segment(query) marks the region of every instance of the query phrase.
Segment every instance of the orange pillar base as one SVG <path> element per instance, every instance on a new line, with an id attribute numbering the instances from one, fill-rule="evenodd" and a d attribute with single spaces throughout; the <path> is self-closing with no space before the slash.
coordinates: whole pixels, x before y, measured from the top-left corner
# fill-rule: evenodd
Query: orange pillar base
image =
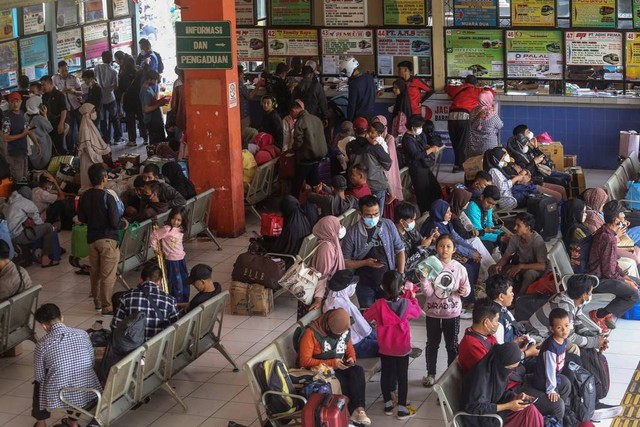
<path id="1" fill-rule="evenodd" d="M 229 70 L 185 70 L 185 94 L 187 114 L 187 125 L 186 136 L 188 140 L 190 177 L 199 193 L 212 187 L 214 191 L 209 227 L 222 237 L 235 237 L 245 232 L 245 220 L 239 103 L 236 90 L 235 107 L 229 107 L 231 86 L 237 87 L 237 47 L 234 41 L 232 45 L 233 68 Z M 232 42 L 235 39 L 235 0 L 180 0 L 175 3 L 181 7 L 182 21 L 231 21 Z"/>

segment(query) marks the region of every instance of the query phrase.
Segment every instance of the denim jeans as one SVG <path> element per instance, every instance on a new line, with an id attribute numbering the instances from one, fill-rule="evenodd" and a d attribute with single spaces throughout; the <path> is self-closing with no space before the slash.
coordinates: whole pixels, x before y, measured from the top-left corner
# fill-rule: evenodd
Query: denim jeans
<path id="1" fill-rule="evenodd" d="M 356 354 L 357 359 L 370 358 L 379 357 L 379 348 L 377 339 L 377 335 L 376 331 L 372 331 L 368 336 L 364 338 L 356 344 L 354 344 L 354 347 Z"/>
<path id="2" fill-rule="evenodd" d="M 384 209 L 384 206 L 386 194 L 386 192 L 385 190 L 382 190 L 378 191 L 372 191 L 373 195 L 374 195 L 378 198 L 380 207 L 381 214 Z"/>
<path id="3" fill-rule="evenodd" d="M 111 128 L 113 128 L 114 141 L 119 141 L 122 137 L 122 131 L 118 114 L 116 101 L 107 104 L 103 104 L 100 113 L 100 129 L 105 142 L 109 143 L 111 140 Z"/>

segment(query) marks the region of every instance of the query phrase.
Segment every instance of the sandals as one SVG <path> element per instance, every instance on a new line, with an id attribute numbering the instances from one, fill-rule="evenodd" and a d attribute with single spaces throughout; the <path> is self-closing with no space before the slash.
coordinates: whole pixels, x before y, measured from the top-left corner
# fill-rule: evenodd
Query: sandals
<path id="1" fill-rule="evenodd" d="M 56 266 L 60 264 L 60 262 L 59 261 L 49 260 L 51 261 L 47 264 L 43 264 L 42 263 L 41 268 L 47 268 Z"/>

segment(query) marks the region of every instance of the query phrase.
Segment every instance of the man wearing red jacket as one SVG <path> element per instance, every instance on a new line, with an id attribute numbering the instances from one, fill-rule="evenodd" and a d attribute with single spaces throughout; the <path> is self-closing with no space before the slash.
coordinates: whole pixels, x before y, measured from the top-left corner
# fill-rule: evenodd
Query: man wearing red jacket
<path id="1" fill-rule="evenodd" d="M 465 160 L 465 147 L 469 134 L 469 117 L 470 113 L 478 104 L 478 97 L 483 90 L 489 90 L 493 91 L 493 89 L 478 87 L 478 83 L 477 78 L 473 75 L 467 75 L 464 85 L 445 85 L 445 91 L 453 101 L 449 109 L 448 122 L 448 130 L 450 138 L 454 151 L 454 162 L 453 173 L 459 172 L 463 171 L 463 164 Z"/>
<path id="2" fill-rule="evenodd" d="M 411 61 L 403 61 L 397 64 L 399 78 L 400 77 L 405 80 L 407 87 L 407 91 L 411 106 L 412 114 L 422 115 L 421 104 L 435 92 L 420 78 L 412 75 L 413 71 L 413 65 Z"/>

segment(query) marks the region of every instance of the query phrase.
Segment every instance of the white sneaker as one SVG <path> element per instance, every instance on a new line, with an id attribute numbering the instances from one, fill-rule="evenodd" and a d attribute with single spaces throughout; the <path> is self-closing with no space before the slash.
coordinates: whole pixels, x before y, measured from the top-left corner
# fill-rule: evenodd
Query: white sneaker
<path id="1" fill-rule="evenodd" d="M 432 387 L 436 382 L 435 376 L 431 375 L 427 375 L 429 376 L 424 376 L 422 379 L 422 385 L 425 387 Z"/>
<path id="2" fill-rule="evenodd" d="M 472 319 L 472 311 L 470 311 L 466 309 L 463 309 L 460 315 L 461 320 L 462 319 L 463 319 L 467 320 Z"/>
<path id="3" fill-rule="evenodd" d="M 614 418 L 622 414 L 623 410 L 622 406 L 615 406 L 605 407 L 600 409 L 596 409 L 591 419 L 592 421 L 596 421 Z"/>
<path id="4" fill-rule="evenodd" d="M 361 411 L 354 412 L 350 418 L 354 423 L 368 426 L 371 425 L 371 421 L 364 410 L 359 410 Z"/>

